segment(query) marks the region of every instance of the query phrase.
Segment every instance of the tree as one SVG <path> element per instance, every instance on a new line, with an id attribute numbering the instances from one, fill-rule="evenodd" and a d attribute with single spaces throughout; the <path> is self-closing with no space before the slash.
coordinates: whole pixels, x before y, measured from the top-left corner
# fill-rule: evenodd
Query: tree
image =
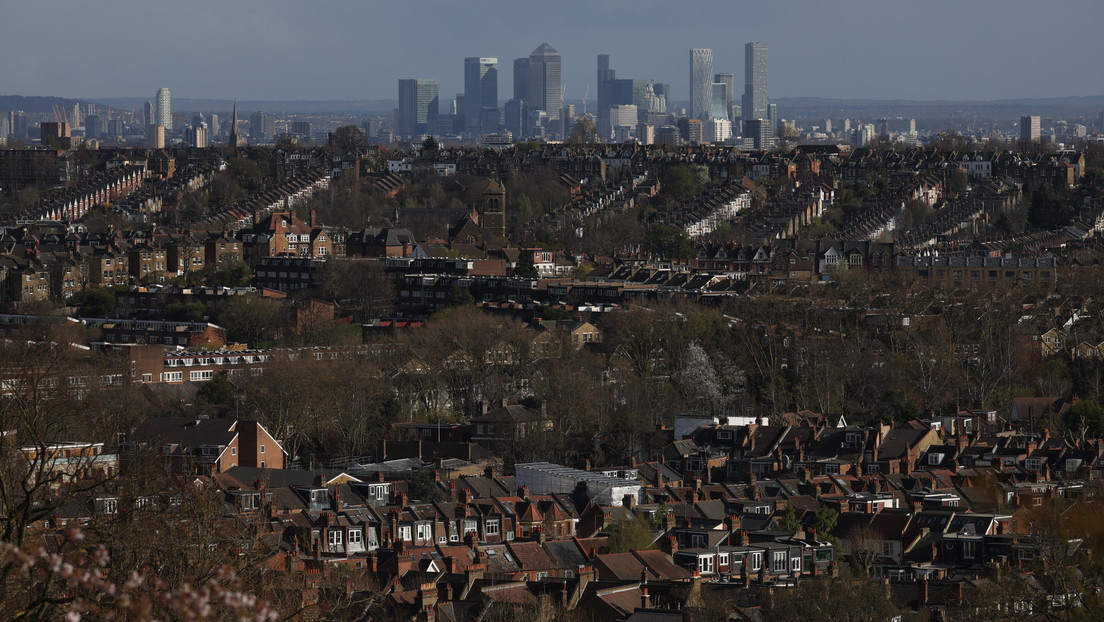
<path id="1" fill-rule="evenodd" d="M 897 620 L 902 612 L 894 605 L 883 586 L 864 577 L 856 578 L 839 578 L 821 577 L 811 580 L 803 580 L 793 588 L 773 591 L 769 606 L 769 614 L 763 618 L 774 620 L 823 620 L 827 622 L 865 622 L 869 620 Z"/>
<path id="2" fill-rule="evenodd" d="M 669 167 L 665 174 L 661 188 L 661 194 L 669 197 L 678 202 L 689 200 L 701 192 L 703 185 L 699 175 L 693 166 L 686 164 L 680 164 Z"/>
<path id="3" fill-rule="evenodd" d="M 237 263 L 236 264 L 228 265 L 222 269 L 212 274 L 207 280 L 209 285 L 216 287 L 241 287 L 248 286 L 252 278 L 252 272 L 246 263 Z"/>
<path id="4" fill-rule="evenodd" d="M 224 373 L 216 376 L 211 380 L 203 384 L 197 394 L 203 401 L 211 404 L 227 406 L 232 404 L 233 398 L 233 386 L 228 378 Z"/>
<path id="5" fill-rule="evenodd" d="M 792 503 L 788 503 L 781 516 L 779 516 L 776 523 L 778 528 L 785 531 L 795 532 L 801 529 L 801 524 L 797 519 L 795 506 Z"/>
<path id="6" fill-rule="evenodd" d="M 672 225 L 658 224 L 649 229 L 646 238 L 646 244 L 656 254 L 669 259 L 688 259 L 696 255 L 696 251 L 692 245 L 689 236 L 684 229 Z"/>
<path id="7" fill-rule="evenodd" d="M 869 524 L 860 524 L 851 528 L 844 537 L 849 553 L 850 559 L 857 569 L 861 569 L 863 577 L 869 577 L 874 563 L 882 553 L 881 541 L 877 534 Z"/>
<path id="8" fill-rule="evenodd" d="M 408 491 L 412 499 L 427 503 L 434 503 L 442 499 L 442 494 L 436 483 L 436 481 L 430 472 L 426 469 L 420 469 L 415 474 L 408 484 Z"/>
<path id="9" fill-rule="evenodd" d="M 624 553 L 632 551 L 648 550 L 654 546 L 650 523 L 642 513 L 632 518 L 626 517 L 615 521 L 609 528 L 609 537 L 606 548 L 608 553 Z"/>
<path id="10" fill-rule="evenodd" d="M 1088 438 L 1100 438 L 1104 433 L 1104 408 L 1092 401 L 1082 400 L 1072 406 L 1062 413 L 1060 420 L 1067 439 L 1078 446 L 1083 446 Z"/>
<path id="11" fill-rule="evenodd" d="M 227 340 L 241 342 L 254 346 L 262 341 L 273 339 L 289 326 L 289 316 L 283 303 L 273 299 L 242 295 L 230 297 L 216 308 L 215 315 L 218 324 L 227 330 Z"/>
<path id="12" fill-rule="evenodd" d="M 435 138 L 431 135 L 428 135 L 423 142 L 422 146 L 423 152 L 430 153 L 438 151 L 439 145 Z"/>
<path id="13" fill-rule="evenodd" d="M 521 250 L 517 264 L 514 271 L 514 275 L 521 278 L 535 279 L 540 277 L 535 265 L 534 254 L 532 250 Z"/>
<path id="14" fill-rule="evenodd" d="M 115 311 L 115 293 L 112 288 L 104 287 L 92 287 L 75 296 L 69 303 L 78 307 L 80 316 L 93 318 L 102 317 L 111 317 Z"/>
<path id="15" fill-rule="evenodd" d="M 1030 225 L 1037 228 L 1050 230 L 1066 225 L 1073 216 L 1073 211 L 1068 191 L 1056 188 L 1049 184 L 1043 183 L 1031 191 L 1027 218 Z"/>
<path id="16" fill-rule="evenodd" d="M 367 138 L 362 128 L 354 125 L 347 125 L 336 128 L 330 137 L 331 146 L 348 151 L 356 151 L 367 146 Z"/>
<path id="17" fill-rule="evenodd" d="M 353 304 L 358 311 L 356 320 L 363 322 L 388 316 L 391 312 L 395 294 L 392 282 L 379 261 L 373 260 L 331 259 L 324 264 L 321 278 L 322 292 L 327 299 L 343 304 L 347 301 Z"/>
<path id="18" fill-rule="evenodd" d="M 599 141 L 599 135 L 593 120 L 588 116 L 583 116 L 578 119 L 574 125 L 566 141 L 568 145 L 575 146 L 583 146 L 597 144 Z"/>

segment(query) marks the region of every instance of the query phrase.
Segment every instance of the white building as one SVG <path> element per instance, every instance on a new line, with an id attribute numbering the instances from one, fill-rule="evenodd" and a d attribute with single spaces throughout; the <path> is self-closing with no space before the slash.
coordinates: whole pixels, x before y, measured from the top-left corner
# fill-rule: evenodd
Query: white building
<path id="1" fill-rule="evenodd" d="M 721 143 L 729 139 L 732 135 L 732 124 L 728 119 L 720 118 L 713 118 L 705 122 L 703 129 L 704 141 L 712 143 Z"/>
<path id="2" fill-rule="evenodd" d="M 626 495 L 630 495 L 638 502 L 642 501 L 641 483 L 637 480 L 611 476 L 600 472 L 586 471 L 543 462 L 516 464 L 516 482 L 519 487 L 526 486 L 532 494 L 571 494 L 581 485 L 585 485 L 586 497 L 606 506 L 622 506 Z"/>

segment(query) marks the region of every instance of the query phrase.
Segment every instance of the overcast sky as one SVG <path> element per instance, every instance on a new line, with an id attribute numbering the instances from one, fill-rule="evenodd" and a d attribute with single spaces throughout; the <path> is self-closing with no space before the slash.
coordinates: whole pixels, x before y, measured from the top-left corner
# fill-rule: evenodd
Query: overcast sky
<path id="1" fill-rule="evenodd" d="M 461 90 L 464 56 L 498 57 L 500 100 L 511 94 L 512 61 L 546 41 L 562 53 L 567 99 L 578 100 L 590 84 L 589 102 L 596 100 L 596 54 L 608 52 L 619 77 L 653 78 L 673 85 L 675 99 L 688 99 L 688 50 L 693 47 L 713 48 L 714 71 L 735 73 L 738 93 L 742 92 L 743 45 L 752 40 L 769 45 L 769 95 L 777 97 L 808 96 L 887 99 L 989 99 L 1104 94 L 1104 0 L 732 0 L 700 1 L 606 0 L 543 2 L 524 0 L 187 0 L 5 0 L 0 8 L 4 28 L 0 41 L 0 94 L 95 98 L 141 96 L 152 99 L 157 87 L 168 86 L 175 97 L 256 100 L 396 99 L 398 78 L 418 77 L 439 80 L 442 105 Z"/>

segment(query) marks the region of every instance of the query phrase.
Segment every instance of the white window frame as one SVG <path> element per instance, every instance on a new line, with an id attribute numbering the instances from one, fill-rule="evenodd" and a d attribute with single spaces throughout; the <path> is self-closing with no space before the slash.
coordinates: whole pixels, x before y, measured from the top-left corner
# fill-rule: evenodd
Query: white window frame
<path id="1" fill-rule="evenodd" d="M 331 548 L 335 547 L 339 547 L 343 545 L 343 538 L 341 530 L 329 530 L 328 535 L 328 543 Z"/>
<path id="2" fill-rule="evenodd" d="M 714 558 L 712 555 L 698 556 L 698 570 L 702 573 L 712 573 L 714 568 Z"/>
<path id="3" fill-rule="evenodd" d="M 785 551 L 774 551 L 772 559 L 772 572 L 786 572 L 787 564 L 787 555 Z"/>
<path id="4" fill-rule="evenodd" d="M 485 530 L 486 535 L 500 535 L 500 520 L 496 518 L 497 519 L 489 519 L 486 521 Z"/>

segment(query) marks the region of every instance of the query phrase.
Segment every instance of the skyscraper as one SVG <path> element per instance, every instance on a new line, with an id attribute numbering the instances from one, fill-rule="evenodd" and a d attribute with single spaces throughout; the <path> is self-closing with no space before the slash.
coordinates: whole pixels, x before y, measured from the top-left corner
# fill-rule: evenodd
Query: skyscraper
<path id="1" fill-rule="evenodd" d="M 428 133 L 432 133 L 437 125 L 439 109 L 439 101 L 438 84 L 436 80 L 411 79 L 400 79 L 398 83 L 399 89 L 399 112 L 396 125 L 397 135 L 410 136 Z"/>
<path id="2" fill-rule="evenodd" d="M 597 122 L 598 130 L 603 139 L 608 140 L 611 133 L 608 110 L 611 105 L 611 84 L 616 75 L 614 70 L 610 69 L 610 55 L 600 53 L 597 57 Z"/>
<path id="3" fill-rule="evenodd" d="M 1039 141 L 1041 137 L 1041 116 L 1022 116 L 1020 122 L 1020 138 L 1024 141 Z"/>
<path id="4" fill-rule="evenodd" d="M 497 92 L 497 58 L 489 57 L 467 57 L 464 62 L 465 66 L 464 119 L 464 132 L 476 136 L 483 132 L 480 122 L 484 110 L 497 108 L 498 97 Z"/>
<path id="5" fill-rule="evenodd" d="M 527 101 L 528 97 L 529 81 L 529 57 L 515 59 L 513 66 L 513 100 Z"/>
<path id="6" fill-rule="evenodd" d="M 171 110 L 170 89 L 163 87 L 156 92 L 156 115 L 155 124 L 164 127 L 167 132 L 172 130 L 172 119 Z"/>
<path id="7" fill-rule="evenodd" d="M 153 102 L 147 101 L 143 107 L 143 122 L 145 126 L 154 125 L 156 124 Z"/>
<path id="8" fill-rule="evenodd" d="M 735 89 L 734 75 L 731 73 L 717 73 L 714 77 L 714 83 L 726 83 L 728 100 L 726 103 L 726 109 L 729 109 L 733 103 L 735 95 L 734 87 Z"/>
<path id="9" fill-rule="evenodd" d="M 767 88 L 768 74 L 767 43 L 751 42 L 745 45 L 745 90 L 742 105 L 742 114 L 745 119 L 765 119 L 768 115 L 768 95 Z"/>
<path id="10" fill-rule="evenodd" d="M 729 85 L 723 82 L 715 82 L 711 84 L 711 101 L 710 118 L 717 119 L 728 119 L 728 91 Z"/>
<path id="11" fill-rule="evenodd" d="M 531 109 L 543 110 L 551 117 L 558 117 L 562 107 L 561 74 L 561 55 L 547 43 L 543 43 L 530 54 L 528 62 L 528 95 L 525 99 Z"/>
<path id="12" fill-rule="evenodd" d="M 275 115 L 258 110 L 253 113 L 250 118 L 250 134 L 253 141 L 261 143 L 272 142 L 275 138 Z"/>
<path id="13" fill-rule="evenodd" d="M 710 118 L 711 111 L 712 79 L 712 49 L 690 49 L 690 98 L 691 102 L 690 117 L 703 120 Z"/>

